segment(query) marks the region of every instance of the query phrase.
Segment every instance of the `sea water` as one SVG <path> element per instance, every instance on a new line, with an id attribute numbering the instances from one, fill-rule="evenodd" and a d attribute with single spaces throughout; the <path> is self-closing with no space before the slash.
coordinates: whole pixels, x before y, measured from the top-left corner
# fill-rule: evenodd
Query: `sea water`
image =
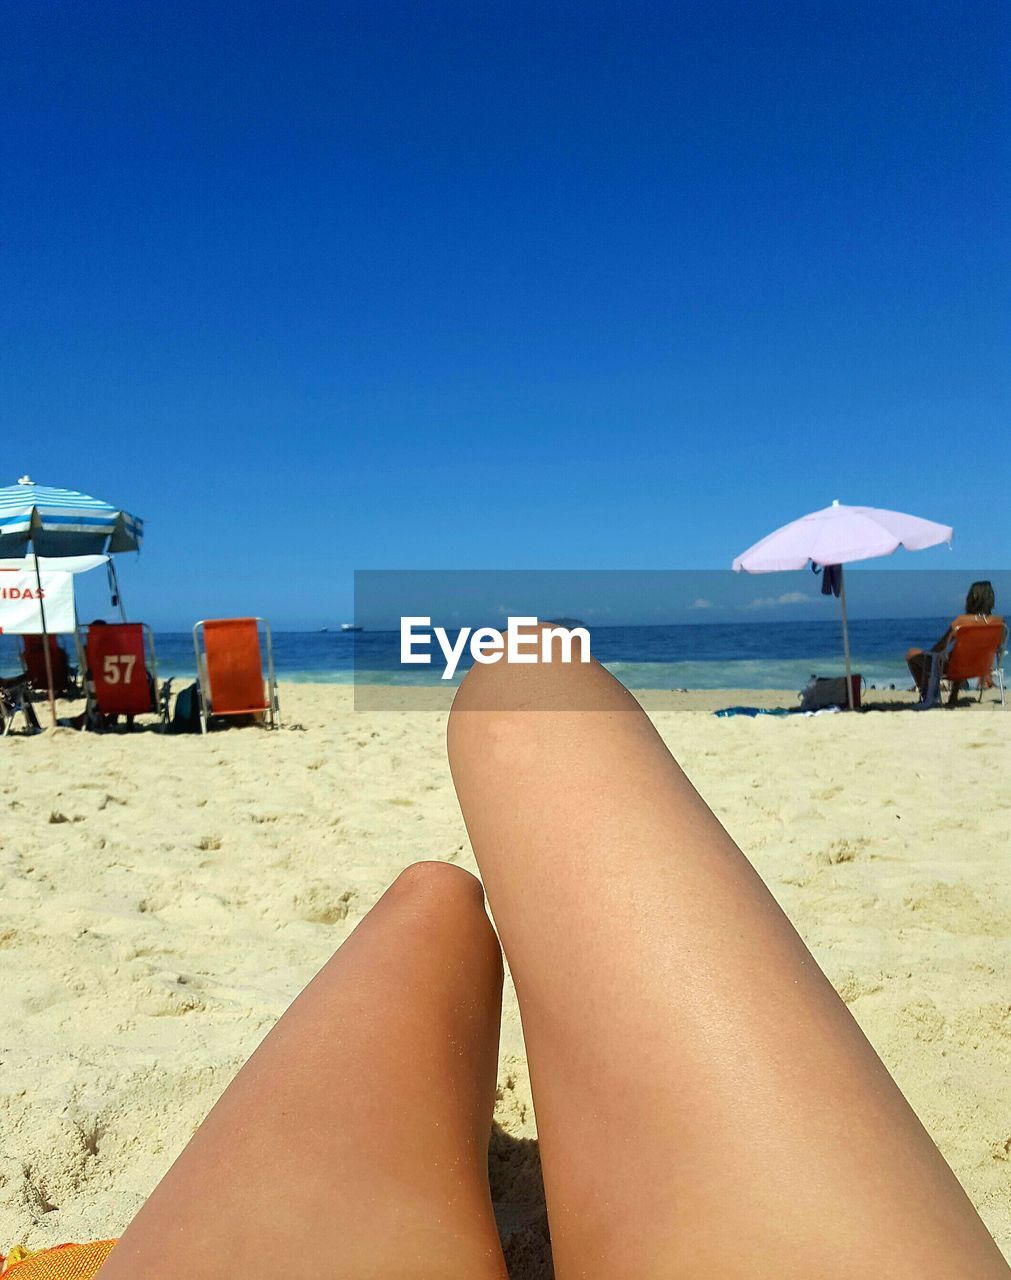
<path id="1" fill-rule="evenodd" d="M 592 626 L 591 652 L 628 687 L 667 689 L 801 689 L 812 675 L 840 675 L 844 668 L 839 620 L 811 622 L 772 622 L 642 626 Z M 409 684 L 440 684 L 441 665 L 403 667 L 400 663 L 399 631 L 348 632 L 278 632 L 273 634 L 273 659 L 278 679 L 292 682 Z M 911 681 L 903 658 L 910 646 L 929 647 L 945 632 L 950 620 L 942 617 L 852 620 L 849 629 L 853 670 L 878 687 L 910 688 Z M 155 637 L 159 676 L 183 680 L 195 678 L 196 664 L 190 632 L 158 632 Z M 18 671 L 16 636 L 0 636 L 0 673 L 10 675 Z M 467 656 L 455 678 L 457 683 L 470 662 Z"/>
<path id="2" fill-rule="evenodd" d="M 778 623 L 774 622 L 643 626 L 595 626 L 590 629 L 592 654 L 628 687 L 667 689 L 801 689 L 812 675 L 838 675 L 844 671 L 841 632 L 837 621 Z M 404 667 L 400 663 L 399 631 L 348 632 L 274 632 L 273 655 L 277 678 L 291 682 L 410 684 L 440 684 L 441 665 Z M 910 646 L 929 647 L 946 631 L 949 618 L 925 618 L 853 620 L 849 628 L 853 670 L 877 688 L 912 686 L 903 656 Z M 158 632 L 155 639 L 159 676 L 183 680 L 195 678 L 196 664 L 190 632 Z M 20 670 L 16 636 L 0 636 L 0 674 L 12 675 Z M 470 664 L 469 656 L 462 661 L 454 683 L 458 682 Z"/>

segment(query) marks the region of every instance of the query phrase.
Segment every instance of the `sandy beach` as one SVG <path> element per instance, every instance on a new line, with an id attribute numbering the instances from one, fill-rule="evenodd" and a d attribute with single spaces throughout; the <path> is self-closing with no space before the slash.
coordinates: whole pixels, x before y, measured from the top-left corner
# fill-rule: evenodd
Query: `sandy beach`
<path id="1" fill-rule="evenodd" d="M 445 859 L 476 870 L 453 791 L 444 749 L 444 710 L 355 712 L 348 686 L 284 685 L 280 691 L 286 728 L 274 733 L 249 729 L 201 737 L 57 733 L 0 741 L 0 876 L 5 908 L 0 926 L 0 1247 L 20 1241 L 36 1246 L 119 1234 L 245 1058 L 402 867 L 421 858 Z M 1011 1258 L 1011 1004 L 1011 791 L 1011 716 L 992 702 L 947 712 L 716 719 L 712 708 L 739 702 L 772 705 L 796 696 L 724 691 L 718 694 L 644 693 L 642 699 L 678 760 L 770 886 L 910 1100 L 1004 1252 Z M 533 1115 L 516 1000 L 507 983 L 492 1168 L 495 1203 L 513 1277 L 549 1277 Z"/>

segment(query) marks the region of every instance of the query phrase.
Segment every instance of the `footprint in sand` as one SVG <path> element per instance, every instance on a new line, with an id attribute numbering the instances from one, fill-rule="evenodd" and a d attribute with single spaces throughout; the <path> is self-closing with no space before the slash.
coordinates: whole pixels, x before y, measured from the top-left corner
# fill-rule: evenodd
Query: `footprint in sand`
<path id="1" fill-rule="evenodd" d="M 993 1159 L 1001 1161 L 1011 1161 L 1011 1134 L 1007 1138 L 994 1142 L 991 1149 Z"/>
<path id="2" fill-rule="evenodd" d="M 819 792 L 813 793 L 813 798 L 823 801 L 829 800 L 842 793 L 844 789 L 841 785 L 833 785 Z"/>
<path id="3" fill-rule="evenodd" d="M 870 841 L 867 837 L 858 836 L 850 838 L 840 838 L 833 841 L 826 847 L 818 851 L 817 858 L 819 862 L 829 865 L 836 865 L 854 861 L 861 857 L 870 846 Z"/>
<path id="4" fill-rule="evenodd" d="M 354 907 L 358 897 L 357 890 L 350 889 L 339 893 L 326 885 L 317 885 L 308 887 L 294 898 L 293 902 L 295 915 L 300 919 L 312 923 L 328 925 L 336 924 L 345 920 Z"/>
<path id="5" fill-rule="evenodd" d="M 1011 919 L 983 902 L 967 884 L 939 882 L 925 884 L 904 899 L 903 905 L 911 915 L 911 923 L 939 929 L 948 933 L 966 936 L 980 935 L 991 936 L 1003 936 L 1011 926 Z"/>
<path id="6" fill-rule="evenodd" d="M 848 1005 L 861 998 L 880 993 L 884 988 L 884 983 L 880 977 L 875 978 L 856 974 L 852 971 L 841 975 L 833 980 L 833 984 L 841 999 Z"/>
<path id="7" fill-rule="evenodd" d="M 169 971 L 152 974 L 139 974 L 131 985 L 132 1003 L 131 1013 L 153 1017 L 168 1017 L 181 1016 L 206 1009 L 207 1005 L 200 992 L 200 984 L 187 975 Z"/>
<path id="8" fill-rule="evenodd" d="M 944 1035 L 946 1021 L 932 1000 L 924 999 L 903 1005 L 894 1020 L 898 1026 L 912 1033 L 917 1040 L 928 1042 L 936 1041 Z"/>

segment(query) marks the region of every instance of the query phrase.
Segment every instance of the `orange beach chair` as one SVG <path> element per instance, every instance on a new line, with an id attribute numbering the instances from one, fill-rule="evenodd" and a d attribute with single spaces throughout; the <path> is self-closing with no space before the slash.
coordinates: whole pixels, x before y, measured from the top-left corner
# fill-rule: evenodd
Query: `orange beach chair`
<path id="1" fill-rule="evenodd" d="M 271 632 L 266 620 L 258 617 L 198 621 L 193 630 L 201 696 L 201 724 L 203 732 L 207 732 L 209 718 L 223 716 L 255 716 L 268 719 L 271 728 L 280 727 L 280 712 L 273 664 Z M 266 643 L 267 675 L 264 679 L 260 633 L 261 624 Z"/>
<path id="2" fill-rule="evenodd" d="M 45 658 L 44 636 L 40 634 L 26 634 L 22 636 L 21 658 L 32 692 L 48 692 L 48 683 Z M 55 697 L 60 697 L 80 692 L 76 679 L 76 669 L 72 667 L 67 653 L 56 636 L 51 633 L 48 637 Z"/>
<path id="3" fill-rule="evenodd" d="M 139 623 L 100 623 L 79 630 L 86 665 L 90 720 L 100 726 L 106 717 L 124 715 L 128 717 L 152 713 L 165 715 L 159 705 L 156 657 L 153 635 L 148 627 Z"/>
<path id="4" fill-rule="evenodd" d="M 979 683 L 979 701 L 988 683 L 994 683 L 999 689 L 1002 708 L 1006 705 L 1003 662 L 1008 636 L 1008 629 L 1002 618 L 993 618 L 987 622 L 972 622 L 952 628 L 951 637 L 946 650 L 932 654 L 931 672 L 926 694 L 919 705 L 922 709 L 934 706 L 938 699 L 942 682 L 966 682 L 975 678 Z"/>

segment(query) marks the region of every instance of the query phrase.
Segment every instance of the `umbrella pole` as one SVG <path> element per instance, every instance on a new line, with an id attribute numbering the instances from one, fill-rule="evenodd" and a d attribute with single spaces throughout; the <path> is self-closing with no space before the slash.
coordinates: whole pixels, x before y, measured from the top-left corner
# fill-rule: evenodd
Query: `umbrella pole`
<path id="1" fill-rule="evenodd" d="M 49 703 L 53 728 L 57 728 L 57 713 L 56 709 L 52 663 L 45 612 L 44 599 L 38 553 L 34 538 L 32 544 L 35 566 L 43 641 L 43 650 L 47 679 Z"/>
<path id="2" fill-rule="evenodd" d="M 841 564 L 839 568 L 841 613 L 842 619 L 842 631 L 844 651 L 847 698 L 848 710 L 854 710 L 851 669 L 851 658 L 848 633 L 844 569 Z"/>

